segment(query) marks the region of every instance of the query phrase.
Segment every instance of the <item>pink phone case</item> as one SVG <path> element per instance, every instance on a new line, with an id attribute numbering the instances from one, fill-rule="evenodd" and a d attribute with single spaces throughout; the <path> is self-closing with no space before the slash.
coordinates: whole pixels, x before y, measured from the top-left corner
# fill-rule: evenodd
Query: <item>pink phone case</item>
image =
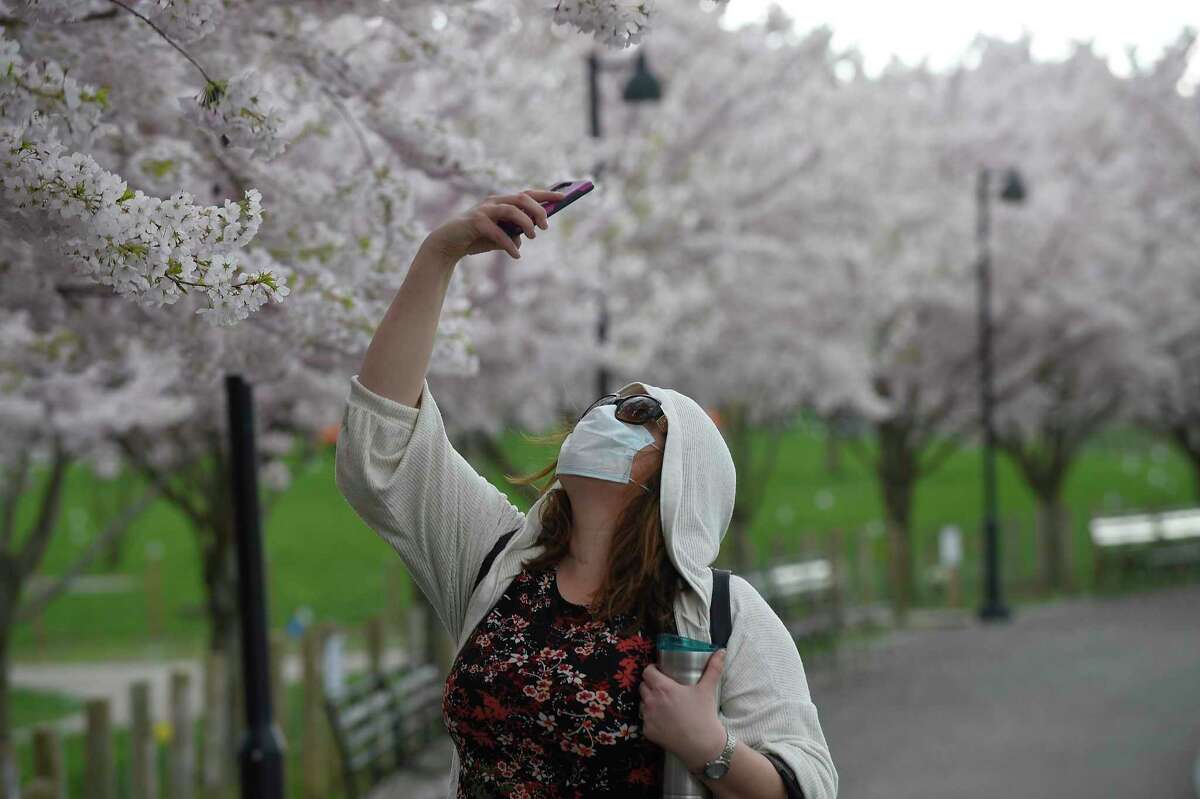
<path id="1" fill-rule="evenodd" d="M 548 190 L 565 192 L 566 196 L 557 201 L 545 201 L 540 203 L 547 212 L 547 216 L 552 216 L 592 190 L 594 186 L 591 181 L 563 181 L 549 187 Z M 502 230 L 511 235 L 520 235 L 524 233 L 523 228 L 513 222 L 506 220 L 498 223 Z"/>

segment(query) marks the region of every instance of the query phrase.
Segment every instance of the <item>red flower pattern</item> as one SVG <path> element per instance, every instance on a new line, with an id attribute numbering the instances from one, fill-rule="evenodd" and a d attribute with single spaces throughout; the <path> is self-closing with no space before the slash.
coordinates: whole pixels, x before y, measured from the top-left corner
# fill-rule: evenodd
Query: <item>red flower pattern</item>
<path id="1" fill-rule="evenodd" d="M 461 769 L 457 799 L 510 796 L 536 799 L 610 796 L 658 798 L 661 794 L 663 749 L 643 737 L 639 713 L 642 670 L 656 659 L 653 639 L 642 632 L 620 633 L 625 617 L 606 624 L 581 606 L 568 603 L 559 593 L 554 568 L 534 573 L 522 571 L 476 628 L 453 664 L 443 692 L 443 718 L 460 755 Z"/>

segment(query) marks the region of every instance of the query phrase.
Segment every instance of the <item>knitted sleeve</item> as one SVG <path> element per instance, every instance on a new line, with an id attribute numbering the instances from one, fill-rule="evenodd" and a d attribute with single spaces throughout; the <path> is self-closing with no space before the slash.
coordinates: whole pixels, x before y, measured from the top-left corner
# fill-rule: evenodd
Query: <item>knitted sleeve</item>
<path id="1" fill-rule="evenodd" d="M 335 479 L 340 492 L 362 520 L 392 546 L 454 640 L 458 640 L 479 565 L 500 534 L 523 524 L 525 516 L 508 500 L 507 496 L 474 470 L 448 441 L 440 412 L 425 380 L 417 406 L 407 406 L 369 390 L 353 375 L 336 446 Z"/>
<path id="2" fill-rule="evenodd" d="M 728 645 L 728 661 L 722 676 L 720 716 L 747 745 L 772 759 L 778 759 L 787 769 L 779 772 L 786 785 L 792 780 L 806 799 L 833 799 L 837 796 L 838 778 L 819 720 L 819 714 L 810 694 L 802 661 L 795 643 L 783 622 L 753 586 L 735 573 L 729 580 L 733 617 L 733 632 Z"/>

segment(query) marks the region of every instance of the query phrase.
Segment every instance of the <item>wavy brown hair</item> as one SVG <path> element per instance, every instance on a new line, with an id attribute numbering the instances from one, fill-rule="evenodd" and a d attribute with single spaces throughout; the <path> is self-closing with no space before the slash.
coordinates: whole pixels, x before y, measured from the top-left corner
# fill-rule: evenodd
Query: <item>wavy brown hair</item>
<path id="1" fill-rule="evenodd" d="M 668 556 L 661 523 L 660 492 L 662 467 L 645 484 L 648 491 L 630 500 L 618 518 L 611 547 L 608 571 L 588 608 L 594 616 L 610 620 L 624 614 L 629 621 L 621 628 L 631 630 L 635 624 L 652 637 L 661 632 L 677 633 L 673 612 L 674 599 L 686 583 Z M 570 499 L 563 487 L 551 488 L 556 479 L 557 456 L 547 466 L 533 473 L 521 476 L 505 475 L 505 479 L 515 485 L 535 485 L 539 500 L 548 493 L 540 513 L 541 531 L 535 543 L 545 546 L 545 551 L 524 565 L 531 572 L 555 568 L 569 553 L 570 532 L 573 517 Z M 542 445 L 553 445 L 557 451 L 575 424 L 567 423 L 545 435 L 522 434 L 525 440 Z M 539 487 L 535 483 L 543 478 L 545 483 Z"/>

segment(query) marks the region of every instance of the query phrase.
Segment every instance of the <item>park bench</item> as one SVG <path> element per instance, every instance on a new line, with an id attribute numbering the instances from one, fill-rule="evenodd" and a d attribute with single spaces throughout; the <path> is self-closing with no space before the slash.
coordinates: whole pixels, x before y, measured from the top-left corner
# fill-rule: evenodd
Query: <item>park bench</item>
<path id="1" fill-rule="evenodd" d="M 1151 514 L 1142 514 L 1091 518 L 1089 530 L 1094 549 L 1094 585 L 1101 586 L 1107 581 L 1107 576 L 1112 569 L 1110 562 L 1115 560 L 1121 579 L 1137 568 L 1168 568 L 1179 570 L 1200 562 L 1200 509 L 1187 509 Z"/>
<path id="2" fill-rule="evenodd" d="M 399 795 L 394 782 L 404 779 L 406 771 L 442 773 L 446 766 L 445 761 L 430 765 L 420 756 L 429 749 L 432 740 L 444 732 L 441 707 L 443 685 L 435 664 L 404 665 L 380 674 L 368 673 L 351 682 L 336 696 L 325 695 L 325 706 L 340 760 L 347 799 L 362 797 Z"/>
<path id="3" fill-rule="evenodd" d="M 805 639 L 838 633 L 842 626 L 841 598 L 831 561 L 825 557 L 810 560 L 781 564 L 743 575 L 767 601 L 784 622 L 794 639 Z"/>

